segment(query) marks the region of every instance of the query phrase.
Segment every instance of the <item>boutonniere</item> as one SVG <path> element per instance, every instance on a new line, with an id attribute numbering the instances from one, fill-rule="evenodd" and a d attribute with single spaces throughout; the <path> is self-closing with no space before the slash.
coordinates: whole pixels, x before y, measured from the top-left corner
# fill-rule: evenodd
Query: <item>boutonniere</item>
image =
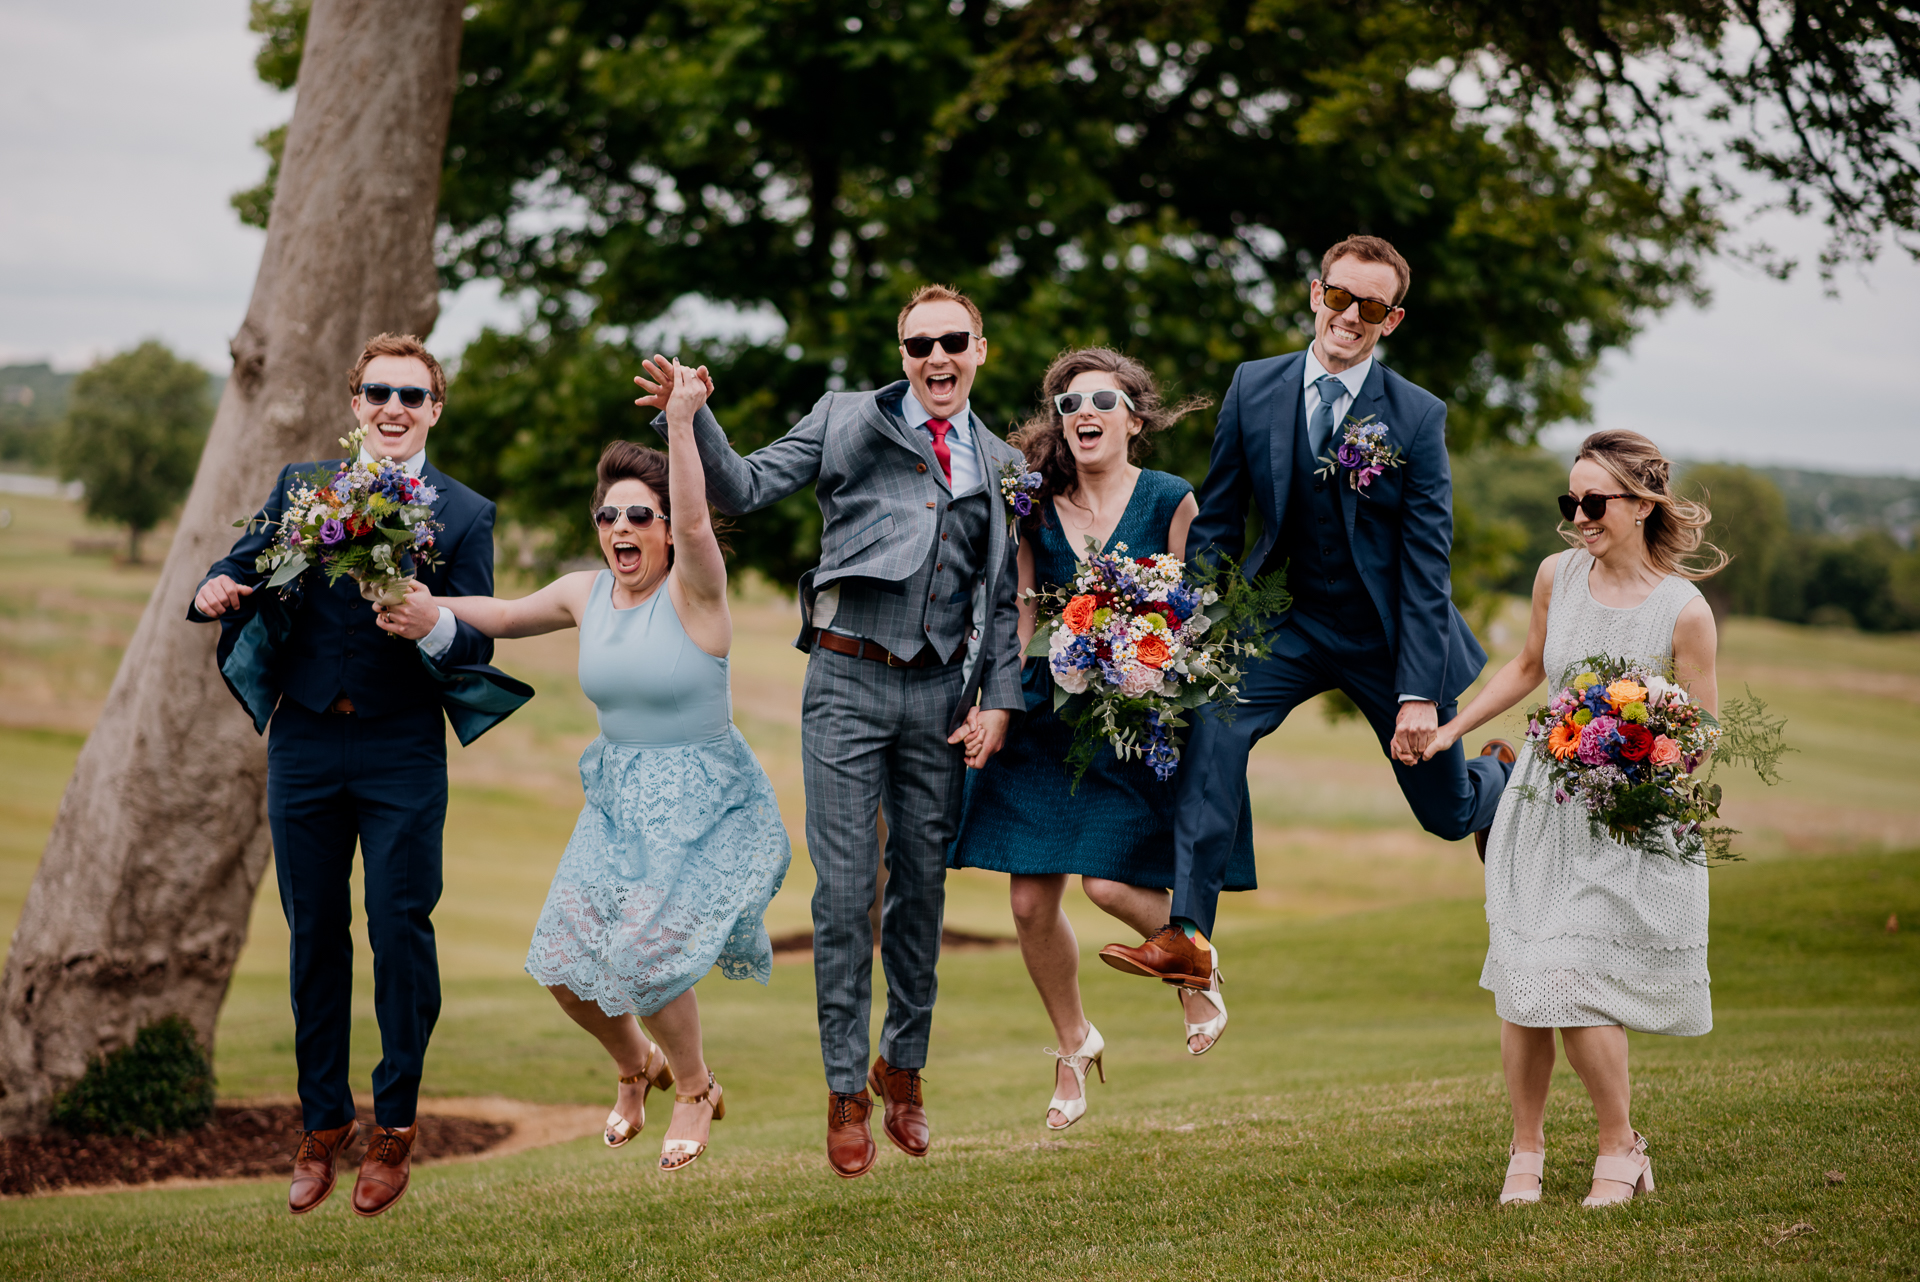
<path id="1" fill-rule="evenodd" d="M 1009 533 L 1013 533 L 1019 519 L 1028 516 L 1033 510 L 1036 495 L 1044 480 L 1040 473 L 1027 470 L 1024 458 L 1004 463 L 1000 469 L 999 482 L 1001 493 L 1011 512 L 1009 519 Z"/>
<path id="2" fill-rule="evenodd" d="M 1363 493 L 1384 470 L 1401 466 L 1405 460 L 1402 452 L 1387 442 L 1387 425 L 1375 421 L 1373 414 L 1359 420 L 1349 415 L 1345 423 L 1344 438 L 1332 457 L 1322 456 L 1317 460 L 1327 465 L 1315 474 L 1331 479 L 1338 470 L 1344 469 L 1351 488 L 1357 493 Z"/>

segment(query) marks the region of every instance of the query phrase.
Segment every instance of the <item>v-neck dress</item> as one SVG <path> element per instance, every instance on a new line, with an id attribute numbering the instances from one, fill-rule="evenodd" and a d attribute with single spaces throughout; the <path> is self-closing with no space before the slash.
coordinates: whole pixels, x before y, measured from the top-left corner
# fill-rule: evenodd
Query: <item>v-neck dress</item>
<path id="1" fill-rule="evenodd" d="M 1023 874 L 1081 874 L 1140 886 L 1168 888 L 1174 880 L 1173 822 L 1177 779 L 1161 782 L 1145 761 L 1121 761 L 1104 745 L 1075 790 L 1065 763 L 1074 732 L 1052 709 L 1053 683 L 1045 659 L 1027 659 L 1022 678 L 1027 711 L 1011 725 L 1005 746 L 981 770 L 968 772 L 965 806 L 959 833 L 950 850 L 949 865 Z M 1170 520 L 1193 486 L 1180 477 L 1143 468 L 1128 504 L 1102 552 L 1125 542 L 1131 556 L 1165 553 Z M 1038 585 L 1070 585 L 1079 563 L 1050 503 L 1044 505 L 1036 529 L 1021 531 L 1031 547 Z M 1256 887 L 1249 801 L 1243 787 L 1239 832 L 1224 886 L 1229 891 Z"/>

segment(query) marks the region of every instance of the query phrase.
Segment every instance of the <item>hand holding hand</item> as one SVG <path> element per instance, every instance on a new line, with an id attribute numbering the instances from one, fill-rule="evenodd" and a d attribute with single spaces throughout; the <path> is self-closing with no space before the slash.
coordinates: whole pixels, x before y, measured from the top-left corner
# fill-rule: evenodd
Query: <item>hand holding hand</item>
<path id="1" fill-rule="evenodd" d="M 438 622 L 440 607 L 435 601 L 430 590 L 414 578 L 408 582 L 408 594 L 405 601 L 396 606 L 382 607 L 377 601 L 370 606 L 376 613 L 376 623 L 381 629 L 413 641 L 418 641 L 425 637 Z"/>
<path id="2" fill-rule="evenodd" d="M 636 405 L 664 412 L 675 389 L 677 363 L 657 353 L 654 357 L 643 359 L 642 365 L 645 373 L 634 378 L 634 382 L 646 393 L 634 401 Z"/>
<path id="3" fill-rule="evenodd" d="M 217 618 L 229 610 L 238 608 L 246 596 L 253 594 L 254 588 L 236 582 L 224 574 L 209 580 L 201 587 L 194 600 L 194 607 L 200 613 L 211 618 Z"/>
<path id="4" fill-rule="evenodd" d="M 1459 739 L 1464 732 L 1458 717 L 1438 729 L 1427 745 L 1422 756 L 1422 760 L 1429 760 L 1449 750 Z"/>
<path id="5" fill-rule="evenodd" d="M 1389 755 L 1404 765 L 1417 765 L 1438 730 L 1437 706 L 1429 700 L 1415 700 L 1400 703 L 1394 733 L 1389 748 Z"/>
<path id="6" fill-rule="evenodd" d="M 665 410 L 670 427 L 690 427 L 695 414 L 707 401 L 713 390 L 712 382 L 705 365 L 694 370 L 681 364 L 675 359 L 671 366 L 673 384 Z"/>
<path id="7" fill-rule="evenodd" d="M 965 743 L 965 763 L 968 768 L 982 769 L 988 760 L 1003 747 L 1012 715 L 1006 710 L 981 710 L 976 707 L 969 709 L 964 724 L 949 737 L 949 743 Z"/>

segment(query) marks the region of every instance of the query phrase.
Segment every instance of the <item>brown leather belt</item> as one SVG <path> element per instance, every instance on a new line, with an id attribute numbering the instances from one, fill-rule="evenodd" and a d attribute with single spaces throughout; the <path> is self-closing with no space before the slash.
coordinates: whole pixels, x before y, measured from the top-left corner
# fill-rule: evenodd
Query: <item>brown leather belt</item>
<path id="1" fill-rule="evenodd" d="M 819 629 L 815 635 L 815 643 L 825 649 L 849 656 L 887 663 L 891 667 L 915 669 L 944 665 L 931 646 L 925 647 L 911 660 L 902 660 L 883 647 L 870 641 L 845 636 Z"/>
<path id="2" fill-rule="evenodd" d="M 355 713 L 355 706 L 350 698 L 342 695 L 327 707 L 326 712 L 336 714 L 351 715 Z"/>

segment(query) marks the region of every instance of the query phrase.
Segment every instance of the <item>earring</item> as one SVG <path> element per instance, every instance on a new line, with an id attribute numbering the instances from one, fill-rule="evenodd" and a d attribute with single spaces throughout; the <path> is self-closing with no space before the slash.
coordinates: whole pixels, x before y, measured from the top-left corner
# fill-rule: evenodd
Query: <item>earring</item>
<path id="1" fill-rule="evenodd" d="M 1635 522 L 1636 527 L 1642 526 L 1643 521 L 1637 518 Z"/>

